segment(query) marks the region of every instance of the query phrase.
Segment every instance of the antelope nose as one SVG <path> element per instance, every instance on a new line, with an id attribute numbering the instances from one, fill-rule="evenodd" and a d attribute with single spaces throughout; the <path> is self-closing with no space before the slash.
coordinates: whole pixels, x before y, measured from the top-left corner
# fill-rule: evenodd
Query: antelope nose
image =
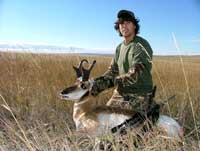
<path id="1" fill-rule="evenodd" d="M 61 94 L 60 92 L 59 97 L 61 99 L 65 99 L 69 98 L 69 96 L 65 94 Z"/>

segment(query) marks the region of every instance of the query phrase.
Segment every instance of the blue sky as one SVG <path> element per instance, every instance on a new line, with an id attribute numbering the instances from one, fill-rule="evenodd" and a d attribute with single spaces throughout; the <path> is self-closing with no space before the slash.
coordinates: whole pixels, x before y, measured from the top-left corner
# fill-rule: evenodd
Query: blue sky
<path id="1" fill-rule="evenodd" d="M 141 27 L 139 35 L 148 40 L 154 50 L 154 54 L 178 54 L 171 34 L 174 33 L 179 45 L 181 51 L 187 54 L 200 54 L 200 0 L 118 0 L 38 0 L 0 0 L 0 41 L 18 41 L 36 43 L 43 43 L 78 47 L 85 48 L 101 48 L 106 49 L 108 48 L 114 50 L 119 43 L 123 40 L 114 29 L 114 23 L 116 19 L 117 12 L 122 9 L 126 9 L 134 11 L 136 17 L 140 18 L 140 25 Z"/>

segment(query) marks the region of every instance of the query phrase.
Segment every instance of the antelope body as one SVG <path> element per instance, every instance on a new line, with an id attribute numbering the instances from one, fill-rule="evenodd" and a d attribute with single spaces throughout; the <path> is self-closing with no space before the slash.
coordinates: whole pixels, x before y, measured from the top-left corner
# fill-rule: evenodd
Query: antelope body
<path id="1" fill-rule="evenodd" d="M 90 134 L 99 135 L 103 133 L 107 130 L 110 130 L 111 128 L 116 126 L 120 124 L 134 115 L 134 111 L 128 110 L 106 106 L 97 106 L 97 102 L 95 101 L 95 97 L 91 96 L 87 96 L 88 90 L 89 89 L 83 89 L 77 85 L 75 92 L 73 93 L 64 94 L 68 88 L 61 92 L 61 98 L 67 100 L 74 101 L 73 115 L 73 119 L 75 123 L 76 127 L 77 130 L 83 132 L 89 132 Z"/>
<path id="2" fill-rule="evenodd" d="M 60 94 L 61 99 L 72 101 L 74 101 L 73 115 L 73 119 L 75 123 L 77 131 L 86 132 L 92 135 L 96 136 L 105 133 L 105 131 L 109 130 L 114 127 L 119 125 L 128 119 L 129 119 L 136 113 L 133 111 L 114 107 L 106 106 L 97 106 L 97 103 L 94 96 L 90 95 L 90 90 L 93 84 L 93 81 L 89 80 L 89 75 L 96 61 L 93 62 L 93 63 L 88 70 L 84 68 L 83 67 L 82 65 L 84 61 L 88 63 L 88 61 L 86 60 L 82 60 L 77 69 L 77 67 L 73 67 L 76 72 L 77 77 L 77 81 L 74 85 L 63 90 Z M 167 116 L 161 115 L 158 120 L 157 125 L 161 127 L 166 131 L 168 135 L 170 135 L 174 137 L 179 137 L 181 132 L 181 128 L 180 126 L 176 121 L 171 118 Z"/>

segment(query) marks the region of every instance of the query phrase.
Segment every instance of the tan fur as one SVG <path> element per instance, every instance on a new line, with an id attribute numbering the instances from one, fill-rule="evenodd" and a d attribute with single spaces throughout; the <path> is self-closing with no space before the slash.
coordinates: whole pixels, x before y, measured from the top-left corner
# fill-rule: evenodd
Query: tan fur
<path id="1" fill-rule="evenodd" d="M 106 106 L 97 106 L 96 103 L 95 98 L 92 96 L 88 96 L 77 102 L 74 105 L 73 118 L 77 126 L 78 124 L 82 125 L 79 127 L 77 127 L 77 130 L 83 132 L 89 132 L 90 134 L 94 132 L 95 133 L 99 127 L 99 126 L 101 123 L 101 121 L 98 121 L 98 118 L 99 114 L 105 113 L 110 114 L 116 114 L 130 116 L 134 115 L 135 112 L 131 110 L 128 110 L 114 107 Z"/>

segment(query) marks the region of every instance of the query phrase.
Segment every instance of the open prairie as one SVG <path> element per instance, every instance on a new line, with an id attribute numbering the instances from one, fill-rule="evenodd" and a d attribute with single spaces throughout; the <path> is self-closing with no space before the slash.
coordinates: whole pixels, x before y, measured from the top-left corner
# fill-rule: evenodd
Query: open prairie
<path id="1" fill-rule="evenodd" d="M 73 84 L 76 79 L 75 74 L 71 65 L 77 65 L 81 59 L 86 58 L 90 61 L 98 60 L 90 76 L 95 78 L 105 72 L 111 61 L 111 56 L 79 55 L 62 55 L 56 54 L 52 55 L 42 54 L 6 53 L 0 53 L 0 141 L 0 150 L 86 150 L 96 145 L 95 140 L 88 137 L 76 134 L 74 124 L 72 118 L 72 103 L 66 102 L 59 99 L 58 94 L 64 88 Z M 140 150 L 182 150 L 181 149 L 199 150 L 200 120 L 200 56 L 155 56 L 153 63 L 153 77 L 154 83 L 157 87 L 156 100 L 159 101 L 175 94 L 176 98 L 172 100 L 163 108 L 161 112 L 171 116 L 177 120 L 184 127 L 185 135 L 182 141 L 178 142 L 165 137 L 159 134 L 147 137 L 152 137 L 142 142 Z M 104 104 L 112 96 L 112 89 L 104 92 L 97 97 L 98 104 Z M 130 150 L 134 149 L 133 145 Z"/>

